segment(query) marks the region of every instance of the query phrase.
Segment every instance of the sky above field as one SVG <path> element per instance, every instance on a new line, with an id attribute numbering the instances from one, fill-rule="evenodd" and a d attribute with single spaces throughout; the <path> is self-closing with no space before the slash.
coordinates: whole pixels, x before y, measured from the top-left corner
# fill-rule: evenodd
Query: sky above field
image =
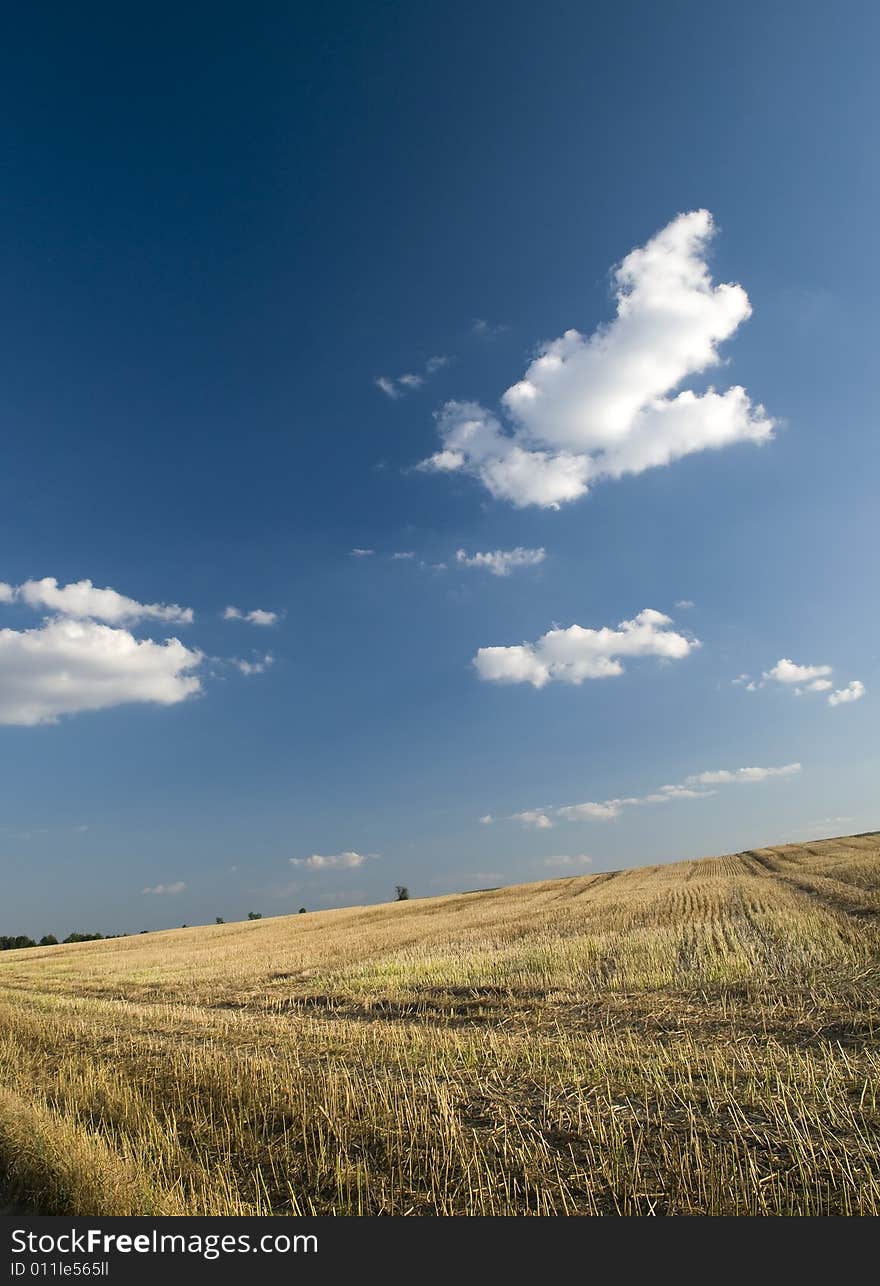
<path id="1" fill-rule="evenodd" d="M 432 3 L 415 5 L 74 7 L 16 12 L 0 50 L 3 163 L 0 191 L 0 424 L 0 689 L 2 933 L 128 931 L 389 899 L 401 883 L 415 896 L 621 867 L 878 827 L 878 640 L 877 150 L 875 4 Z"/>

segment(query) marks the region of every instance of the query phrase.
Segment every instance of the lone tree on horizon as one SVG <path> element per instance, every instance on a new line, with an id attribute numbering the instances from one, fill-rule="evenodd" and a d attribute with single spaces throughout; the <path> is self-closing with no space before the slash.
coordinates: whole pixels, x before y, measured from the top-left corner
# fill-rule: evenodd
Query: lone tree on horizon
<path id="1" fill-rule="evenodd" d="M 400 901 L 409 900 L 410 895 L 407 886 L 396 885 L 396 901 Z"/>

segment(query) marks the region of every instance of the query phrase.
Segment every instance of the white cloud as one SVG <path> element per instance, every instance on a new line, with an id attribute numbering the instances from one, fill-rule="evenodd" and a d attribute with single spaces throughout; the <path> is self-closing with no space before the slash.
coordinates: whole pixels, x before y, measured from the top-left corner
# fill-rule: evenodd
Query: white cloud
<path id="1" fill-rule="evenodd" d="M 0 629 L 0 724 L 22 725 L 53 723 L 62 715 L 106 708 L 129 702 L 150 702 L 171 706 L 202 690 L 196 671 L 204 659 L 200 651 L 188 649 L 174 637 L 161 643 L 150 640 L 138 640 L 128 631 L 92 621 L 59 617 L 46 620 L 40 627 L 24 631 Z"/>
<path id="2" fill-rule="evenodd" d="M 565 629 L 555 628 L 544 635 L 535 643 L 480 648 L 473 662 L 481 680 L 509 683 L 530 683 L 537 689 L 552 681 L 579 684 L 585 680 L 617 676 L 624 672 L 622 657 L 656 656 L 667 659 L 681 659 L 700 646 L 699 641 L 670 630 L 671 619 L 652 609 L 645 609 L 633 619 L 620 622 L 616 629 L 605 627 L 594 629 L 574 625 Z"/>
<path id="3" fill-rule="evenodd" d="M 485 825 L 489 825 L 493 824 L 495 819 L 492 814 L 487 814 L 480 817 L 479 820 L 480 824 Z"/>
<path id="4" fill-rule="evenodd" d="M 143 894 L 162 895 L 176 895 L 186 890 L 187 886 L 185 882 L 180 881 L 169 884 L 164 884 L 160 883 L 153 887 L 145 887 L 142 891 Z"/>
<path id="5" fill-rule="evenodd" d="M 524 448 L 514 439 L 505 435 L 497 418 L 476 403 L 451 401 L 446 404 L 438 415 L 438 429 L 444 448 L 419 464 L 420 470 L 444 472 L 463 471 L 479 478 L 494 498 L 507 500 L 519 507 L 531 505 L 555 509 L 562 502 L 575 499 L 585 493 L 592 466 L 590 458 L 563 452 L 552 452 Z"/>
<path id="6" fill-rule="evenodd" d="M 70 617 L 97 619 L 114 625 L 132 624 L 149 618 L 170 623 L 191 624 L 194 618 L 193 610 L 174 604 L 144 604 L 108 588 L 99 588 L 87 579 L 60 587 L 55 577 L 46 577 L 39 580 L 29 580 L 16 587 L 0 582 L 0 602 L 22 601 L 34 609 L 44 608 L 54 613 Z"/>
<path id="7" fill-rule="evenodd" d="M 833 683 L 830 677 L 834 669 L 829 665 L 800 665 L 787 658 L 781 658 L 771 670 L 763 672 L 763 682 L 774 681 L 788 687 L 798 696 L 808 693 L 828 693 L 827 701 L 831 707 L 860 700 L 865 694 L 865 685 L 859 680 L 852 680 L 847 686 L 831 691 Z M 764 685 L 751 682 L 746 685 L 749 691 Z"/>
<path id="8" fill-rule="evenodd" d="M 271 653 L 267 653 L 260 658 L 251 661 L 239 658 L 233 658 L 232 663 L 239 669 L 241 673 L 247 676 L 263 673 L 274 663 L 274 657 Z"/>
<path id="9" fill-rule="evenodd" d="M 828 665 L 800 665 L 787 658 L 781 658 L 771 670 L 763 672 L 763 679 L 772 680 L 785 685 L 808 685 L 817 681 L 821 682 L 824 678 L 832 673 L 832 667 Z"/>
<path id="10" fill-rule="evenodd" d="M 646 796 L 642 799 L 628 802 L 643 803 L 660 803 L 667 802 L 677 799 L 683 799 L 702 798 L 715 793 L 715 791 L 697 790 L 683 784 L 663 785 L 658 792 Z"/>
<path id="11" fill-rule="evenodd" d="M 706 262 L 706 249 L 715 230 L 710 212 L 701 209 L 677 216 L 643 247 L 633 250 L 614 271 L 618 315 L 588 337 L 571 328 L 560 338 L 544 344 L 520 381 L 509 388 L 501 399 L 510 423 L 509 432 L 492 413 L 473 402 L 447 402 L 437 418 L 442 448 L 420 467 L 443 472 L 460 471 L 479 479 L 490 493 L 517 506 L 536 505 L 553 508 L 584 495 L 591 483 L 664 465 L 691 453 L 740 441 L 764 442 L 772 436 L 774 421 L 737 385 L 719 394 L 712 388 L 699 395 L 688 389 L 673 394 L 685 378 L 719 364 L 718 344 L 731 337 L 752 311 L 745 291 L 738 284 L 713 284 Z"/>
<path id="12" fill-rule="evenodd" d="M 551 828 L 554 824 L 550 818 L 545 812 L 536 810 L 526 810 L 521 812 L 514 814 L 512 819 L 517 821 L 528 828 L 541 830 Z"/>
<path id="13" fill-rule="evenodd" d="M 234 606 L 227 606 L 222 614 L 224 620 L 240 620 L 261 627 L 267 627 L 276 624 L 280 618 L 279 613 L 258 608 L 248 611 L 244 611 Z"/>
<path id="14" fill-rule="evenodd" d="M 492 339 L 508 330 L 508 327 L 504 324 L 490 324 L 485 318 L 475 318 L 471 325 L 471 331 L 474 335 L 484 339 Z"/>
<path id="15" fill-rule="evenodd" d="M 399 551 L 392 553 L 391 558 L 394 561 L 399 561 L 412 560 L 416 557 L 414 551 Z"/>
<path id="16" fill-rule="evenodd" d="M 713 770 L 690 775 L 682 783 L 665 785 L 645 796 L 616 798 L 603 801 L 589 801 L 536 811 L 526 811 L 513 814 L 508 818 L 530 828 L 547 829 L 555 825 L 556 819 L 571 822 L 616 820 L 625 808 L 664 804 L 679 800 L 705 799 L 716 794 L 717 790 L 709 788 L 734 783 L 754 783 L 773 778 L 789 778 L 801 772 L 801 763 L 794 763 L 778 767 L 746 767 L 730 770 Z"/>
<path id="17" fill-rule="evenodd" d="M 300 866 L 313 870 L 320 870 L 334 868 L 352 869 L 362 866 L 369 856 L 353 851 L 346 851 L 339 854 L 331 855 L 314 854 L 307 858 L 290 858 L 289 863 L 294 866 Z"/>
<path id="18" fill-rule="evenodd" d="M 363 548 L 355 547 L 350 552 L 352 557 L 363 558 L 371 556 L 376 552 L 370 548 Z"/>
<path id="19" fill-rule="evenodd" d="M 562 819 L 570 821 L 591 820 L 612 820 L 618 817 L 624 800 L 609 800 L 602 802 L 587 802 L 562 807 L 555 810 L 555 814 Z"/>
<path id="20" fill-rule="evenodd" d="M 689 610 L 695 607 L 694 601 L 687 599 L 683 599 L 675 602 L 675 608 L 683 610 Z"/>
<path id="21" fill-rule="evenodd" d="M 408 372 L 395 377 L 385 376 L 378 377 L 374 381 L 375 386 L 391 400 L 399 400 L 406 392 L 415 390 L 423 386 L 428 378 L 447 365 L 451 359 L 445 355 L 436 355 L 429 358 L 425 363 L 423 373 L 415 372 Z"/>
<path id="22" fill-rule="evenodd" d="M 592 858 L 585 854 L 572 856 L 570 855 L 563 855 L 551 856 L 543 859 L 542 865 L 546 867 L 582 867 L 592 864 Z"/>
<path id="23" fill-rule="evenodd" d="M 832 706 L 854 702 L 860 700 L 865 694 L 866 690 L 864 684 L 859 680 L 853 680 L 844 688 L 836 690 L 829 694 L 828 699 L 828 704 Z"/>
<path id="24" fill-rule="evenodd" d="M 506 577 L 514 568 L 533 566 L 541 563 L 547 558 L 544 548 L 531 549 L 519 546 L 513 549 L 484 552 L 476 552 L 470 557 L 463 548 L 456 551 L 456 561 L 461 565 L 472 568 L 482 568 L 499 577 Z"/>
<path id="25" fill-rule="evenodd" d="M 778 767 L 762 767 L 754 766 L 728 770 L 711 770 L 691 775 L 685 779 L 685 784 L 699 786 L 736 783 L 752 783 L 774 778 L 785 778 L 800 774 L 802 767 L 800 763 L 796 762 Z"/>

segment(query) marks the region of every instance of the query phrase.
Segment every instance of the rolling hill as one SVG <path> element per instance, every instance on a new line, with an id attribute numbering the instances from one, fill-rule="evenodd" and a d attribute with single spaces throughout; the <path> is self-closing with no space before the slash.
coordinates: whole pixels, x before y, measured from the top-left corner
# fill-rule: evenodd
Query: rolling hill
<path id="1" fill-rule="evenodd" d="M 0 958 L 0 1167 L 4 1197 L 45 1213 L 102 1214 L 875 1214 L 880 1213 L 880 1056 L 877 1039 L 880 986 L 880 834 L 875 833 L 459 895 L 5 953 Z"/>

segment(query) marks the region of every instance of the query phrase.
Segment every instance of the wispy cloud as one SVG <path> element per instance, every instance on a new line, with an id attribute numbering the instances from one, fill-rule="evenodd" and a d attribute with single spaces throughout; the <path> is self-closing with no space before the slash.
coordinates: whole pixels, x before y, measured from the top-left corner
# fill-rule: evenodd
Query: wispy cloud
<path id="1" fill-rule="evenodd" d="M 145 895 L 176 895 L 181 893 L 186 890 L 187 886 L 185 882 L 178 881 L 173 883 L 167 884 L 160 883 L 152 887 L 146 887 L 141 891 Z"/>
<path id="2" fill-rule="evenodd" d="M 225 608 L 222 615 L 224 620 L 236 620 L 245 622 L 256 626 L 267 627 L 275 625 L 280 620 L 280 613 L 257 608 L 246 611 L 230 605 Z"/>
<path id="3" fill-rule="evenodd" d="M 354 547 L 350 552 L 351 556 L 357 558 L 364 558 L 372 556 L 375 554 L 375 550 L 371 548 Z"/>
<path id="4" fill-rule="evenodd" d="M 398 400 L 406 394 L 421 388 L 430 377 L 449 364 L 450 358 L 446 355 L 436 355 L 427 359 L 421 371 L 410 371 L 394 377 L 386 375 L 379 376 L 374 381 L 375 386 L 387 397 L 392 400 Z"/>
<path id="5" fill-rule="evenodd" d="M 753 784 L 775 778 L 781 779 L 794 777 L 801 772 L 801 763 L 791 763 L 777 767 L 762 767 L 754 766 L 731 769 L 708 770 L 688 776 L 682 783 L 664 785 L 647 795 L 616 798 L 600 801 L 586 801 L 567 805 L 522 811 L 512 814 L 507 818 L 529 829 L 550 829 L 559 822 L 614 821 L 628 808 L 667 804 L 675 801 L 703 799 L 716 795 L 718 787 L 734 784 Z M 496 820 L 489 815 L 488 820 Z"/>
<path id="6" fill-rule="evenodd" d="M 305 868 L 310 870 L 349 869 L 360 867 L 370 858 L 378 855 L 366 855 L 353 851 L 346 851 L 338 854 L 328 855 L 314 854 L 306 858 L 290 858 L 289 862 L 292 866 Z"/>
<path id="7" fill-rule="evenodd" d="M 701 786 L 740 783 L 751 783 L 764 781 L 771 778 L 787 778 L 800 774 L 803 765 L 796 762 L 778 767 L 768 767 L 750 766 L 731 770 L 725 769 L 704 771 L 687 777 L 684 782 L 689 786 Z"/>
<path id="8" fill-rule="evenodd" d="M 552 827 L 553 823 L 549 816 L 545 812 L 538 810 L 524 810 L 513 815 L 513 820 L 517 821 L 523 826 L 537 830 L 548 829 Z"/>
<path id="9" fill-rule="evenodd" d="M 504 324 L 493 324 L 483 318 L 476 318 L 472 321 L 470 329 L 473 335 L 479 338 L 488 340 L 493 339 L 506 332 L 510 328 Z"/>
<path id="10" fill-rule="evenodd" d="M 240 658 L 233 658 L 232 663 L 246 676 L 250 676 L 263 673 L 274 663 L 274 655 L 266 652 L 263 656 L 253 660 L 249 660 Z"/>
<path id="11" fill-rule="evenodd" d="M 509 550 L 500 550 L 477 552 L 470 556 L 463 548 L 456 551 L 456 560 L 459 565 L 470 568 L 483 569 L 498 577 L 506 577 L 516 568 L 535 566 L 543 562 L 547 556 L 544 548 L 526 548 L 519 546 Z"/>

